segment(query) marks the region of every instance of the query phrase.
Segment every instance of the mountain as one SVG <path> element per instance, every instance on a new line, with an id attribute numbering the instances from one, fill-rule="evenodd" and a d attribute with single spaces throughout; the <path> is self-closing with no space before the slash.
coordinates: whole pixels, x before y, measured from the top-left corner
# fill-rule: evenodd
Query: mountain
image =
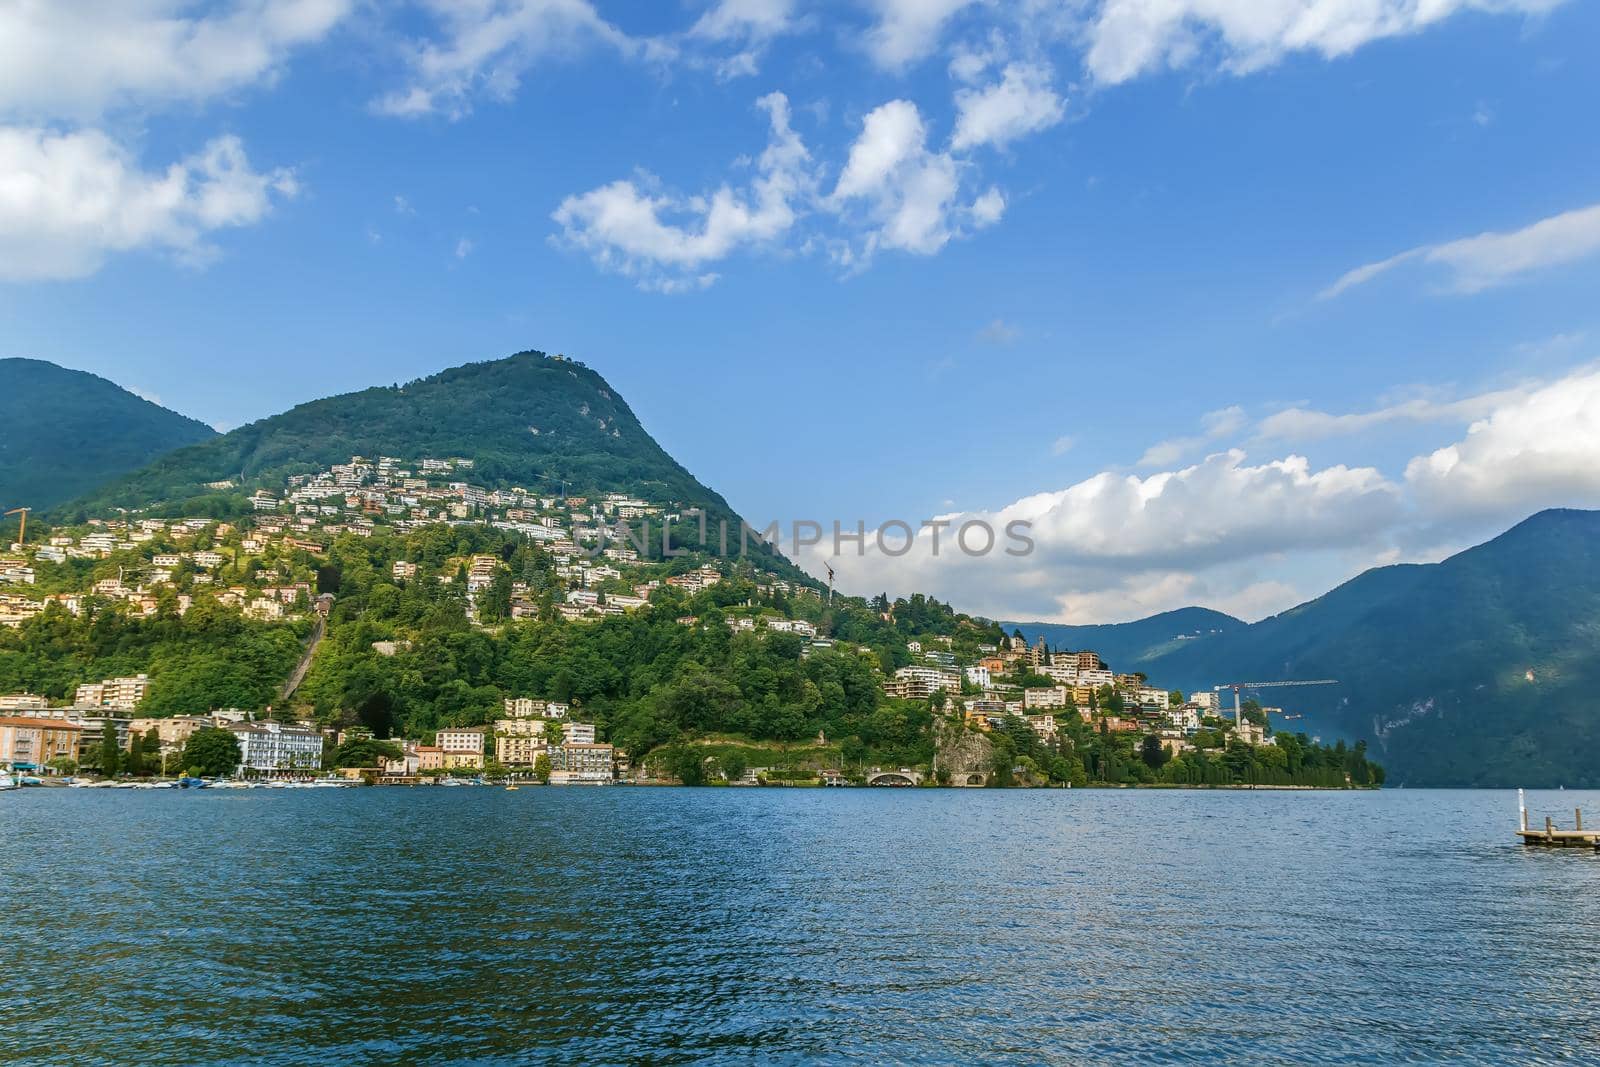
<path id="1" fill-rule="evenodd" d="M 1393 566 L 1370 570 L 1315 600 L 1259 622 L 1132 662 L 1127 669 L 1143 670 L 1160 683 L 1188 691 L 1235 680 L 1338 679 L 1338 686 L 1259 691 L 1262 704 L 1283 705 L 1306 716 L 1291 728 L 1370 742 L 1394 783 L 1418 786 L 1600 786 L 1600 582 L 1600 511 L 1552 510 L 1538 513 L 1495 539 L 1435 564 Z"/>
<path id="2" fill-rule="evenodd" d="M 19 506 L 44 509 L 90 492 L 112 479 L 175 449 L 217 436 L 212 428 L 146 400 L 99 376 L 34 359 L 0 358 L 0 511 Z"/>
<path id="3" fill-rule="evenodd" d="M 619 492 L 705 509 L 710 539 L 716 540 L 718 519 L 729 523 L 731 549 L 737 545 L 739 518 L 721 496 L 698 481 L 647 433 L 621 396 L 596 372 L 568 358 L 529 351 L 498 360 L 466 364 L 403 385 L 383 386 L 312 401 L 168 455 L 105 486 L 74 505 L 74 510 L 93 515 L 115 508 L 142 508 L 168 514 L 231 516 L 251 510 L 246 495 L 254 487 L 282 490 L 286 476 L 316 472 L 355 457 L 393 456 L 406 460 L 461 457 L 474 462 L 462 479 L 489 489 L 516 486 L 553 496 Z M 799 578 L 799 572 L 778 556 L 772 565 Z"/>
<path id="4" fill-rule="evenodd" d="M 1007 633 L 1020 629 L 1030 643 L 1042 636 L 1051 648 L 1095 650 L 1117 670 L 1132 670 L 1137 668 L 1125 665 L 1143 661 L 1176 650 L 1190 642 L 1200 641 L 1247 627 L 1243 621 L 1221 612 L 1201 607 L 1186 607 L 1127 623 L 1096 625 L 1074 625 L 1028 622 L 1004 622 L 1000 624 Z"/>

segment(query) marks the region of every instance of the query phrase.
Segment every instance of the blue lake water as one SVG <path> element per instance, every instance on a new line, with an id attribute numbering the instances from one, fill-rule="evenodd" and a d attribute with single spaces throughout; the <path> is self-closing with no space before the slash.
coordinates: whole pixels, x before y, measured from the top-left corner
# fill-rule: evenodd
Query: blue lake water
<path id="1" fill-rule="evenodd" d="M 1173 791 L 731 790 L 533 788 L 203 792 L 34 789 L 0 796 L 0 1063 L 831 1062 L 1484 1062 L 1600 1059 L 1600 858 L 1588 850 L 1532 851 L 1514 843 L 1514 792 L 1269 793 Z M 1574 805 L 1600 821 L 1600 793 L 1537 793 L 1529 807 L 1570 825 Z"/>

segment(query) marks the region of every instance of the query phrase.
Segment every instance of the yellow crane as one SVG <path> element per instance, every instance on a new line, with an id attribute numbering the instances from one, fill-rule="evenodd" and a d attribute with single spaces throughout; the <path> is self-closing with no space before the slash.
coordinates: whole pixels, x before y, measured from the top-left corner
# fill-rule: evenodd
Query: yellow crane
<path id="1" fill-rule="evenodd" d="M 18 543 L 20 545 L 25 542 L 25 533 L 27 516 L 31 508 L 24 506 L 7 511 L 3 513 L 6 518 L 12 515 L 20 515 L 20 523 Z"/>

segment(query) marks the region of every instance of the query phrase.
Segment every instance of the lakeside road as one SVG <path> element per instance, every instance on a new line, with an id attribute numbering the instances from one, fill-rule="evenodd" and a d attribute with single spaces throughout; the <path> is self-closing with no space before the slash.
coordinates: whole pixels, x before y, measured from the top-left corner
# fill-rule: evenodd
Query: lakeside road
<path id="1" fill-rule="evenodd" d="M 241 1062 L 249 1063 L 634 1061 L 1045 1062 L 1204 1060 L 1265 1063 L 1436 1061 L 1497 1063 L 1593 1053 L 1573 1014 L 1600 1000 L 1600 900 L 1593 891 L 1600 857 L 1574 850 L 1542 853 L 1514 843 L 1515 791 L 1446 791 L 606 789 L 440 790 L 19 790 L 0 801 L 8 861 L 0 870 L 0 931 L 10 955 L 0 994 L 0 1061 L 48 1063 Z M 1600 808 L 1600 792 L 1529 793 L 1534 816 Z"/>

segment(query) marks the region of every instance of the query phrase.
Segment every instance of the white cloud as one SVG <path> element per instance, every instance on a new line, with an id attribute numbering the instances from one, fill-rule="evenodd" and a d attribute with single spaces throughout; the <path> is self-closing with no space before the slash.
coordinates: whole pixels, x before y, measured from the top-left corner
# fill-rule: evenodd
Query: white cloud
<path id="1" fill-rule="evenodd" d="M 503 101 L 513 97 L 525 72 L 541 59 L 571 55 L 601 44 L 630 57 L 650 54 L 655 45 L 631 38 L 599 15 L 589 0 L 423 0 L 441 27 L 443 40 L 415 42 L 407 51 L 412 74 L 408 85 L 379 99 L 374 106 L 382 113 L 406 118 L 440 113 L 454 120 L 468 114 L 477 96 Z"/>
<path id="2" fill-rule="evenodd" d="M 850 254 L 849 263 L 864 263 L 879 249 L 895 249 L 926 255 L 934 254 L 962 231 L 964 222 L 979 227 L 997 222 L 1006 205 L 999 191 L 992 188 L 967 205 L 959 202 L 962 164 L 949 154 L 927 149 L 927 128 L 915 103 L 900 98 L 879 106 L 867 115 L 830 199 L 835 209 L 845 213 L 857 204 L 864 206 L 868 221 L 863 248 Z"/>
<path id="3" fill-rule="evenodd" d="M 1075 446 L 1076 442 L 1076 438 L 1071 435 L 1061 435 L 1052 443 L 1051 454 L 1054 456 L 1060 456 L 1065 454 Z"/>
<path id="4" fill-rule="evenodd" d="M 797 31 L 803 21 L 795 17 L 795 0 L 715 0 L 679 40 L 687 46 L 687 58 L 692 64 L 706 61 L 698 54 L 704 45 L 731 45 L 734 50 L 728 54 L 716 55 L 713 47 L 710 64 L 720 78 L 752 76 L 757 72 L 761 55 L 775 38 Z"/>
<path id="5" fill-rule="evenodd" d="M 1414 33 L 1465 10 L 1535 14 L 1557 7 L 1561 0 L 1105 0 L 1088 24 L 1086 66 L 1095 79 L 1104 84 L 1121 83 L 1157 69 L 1186 67 L 1206 56 L 1227 72 L 1241 74 L 1267 68 L 1293 52 L 1310 51 L 1329 59 L 1347 55 L 1373 40 Z"/>
<path id="6" fill-rule="evenodd" d="M 669 293 L 705 286 L 716 278 L 700 269 L 744 247 L 774 241 L 792 229 L 814 186 L 809 153 L 790 125 L 788 101 L 782 93 L 772 93 L 756 102 L 768 113 L 771 127 L 770 141 L 756 163 L 757 174 L 745 191 L 724 184 L 709 194 L 684 197 L 652 192 L 632 180 L 619 180 L 578 195 L 567 197 L 552 216 L 562 228 L 563 240 L 588 252 L 598 265 L 638 278 L 643 287 Z"/>
<path id="7" fill-rule="evenodd" d="M 127 151 L 97 130 L 63 133 L 29 127 L 0 127 L 0 280 L 75 279 L 95 272 L 110 254 L 141 249 L 163 249 L 190 263 L 204 263 L 217 253 L 206 237 L 219 229 L 255 224 L 268 213 L 275 198 L 289 198 L 299 191 L 293 171 L 284 169 L 253 171 L 240 141 L 231 135 L 214 139 L 200 152 L 157 172 L 144 171 Z"/>
<path id="8" fill-rule="evenodd" d="M 1147 468 L 1171 466 L 1209 445 L 1239 433 L 1247 423 L 1242 407 L 1235 405 L 1205 413 L 1201 418 L 1201 434 L 1168 439 L 1148 447 L 1138 462 L 1138 466 Z"/>
<path id="9" fill-rule="evenodd" d="M 932 53 L 937 48 L 943 28 L 950 19 L 973 4 L 976 0 L 869 0 L 869 5 L 877 14 L 877 20 L 866 36 L 867 49 L 876 63 L 885 69 L 900 70 Z"/>
<path id="10" fill-rule="evenodd" d="M 1451 399 L 1431 389 L 1420 395 L 1399 399 L 1369 411 L 1339 414 L 1298 406 L 1279 411 L 1262 419 L 1255 429 L 1256 439 L 1300 442 L 1363 434 L 1386 425 L 1410 423 L 1450 422 L 1467 423 L 1508 402 L 1527 395 L 1527 388 L 1513 388 Z"/>
<path id="11" fill-rule="evenodd" d="M 454 254 L 457 260 L 465 259 L 474 250 L 474 243 L 468 238 L 462 237 L 458 241 L 455 247 Z"/>
<path id="12" fill-rule="evenodd" d="M 92 119 L 106 110 L 126 105 L 200 100 L 273 78 L 294 49 L 322 40 L 350 11 L 353 0 L 234 0 L 197 15 L 195 4 L 181 0 L 128 0 L 116 3 L 86 3 L 79 0 L 26 0 L 0 4 L 0 112 L 18 119 Z"/>
<path id="13" fill-rule="evenodd" d="M 897 557 L 880 551 L 869 533 L 866 557 L 857 557 L 848 543 L 835 564 L 842 575 L 859 576 L 860 588 L 929 591 L 960 604 L 963 609 L 1001 617 L 1042 614 L 1086 618 L 1070 601 L 1126 591 L 1133 578 L 1146 585 L 1157 578 L 1179 588 L 1185 577 L 1279 553 L 1330 550 L 1369 542 L 1391 528 L 1403 515 L 1402 489 L 1373 468 L 1336 465 L 1316 470 L 1298 455 L 1250 466 L 1240 451 L 1229 451 L 1185 468 L 1142 477 L 1102 473 L 1061 490 L 1030 495 L 994 511 L 970 511 L 938 516 L 949 524 L 941 531 L 939 553 L 933 552 L 934 531 L 921 530 L 911 551 Z M 980 556 L 962 552 L 955 537 L 963 524 L 976 521 L 984 522 L 997 533 L 996 549 Z M 1020 545 L 1005 535 L 1008 523 L 1024 520 L 1035 547 L 1025 555 L 1007 555 L 1004 549 Z M 833 555 L 830 538 L 800 555 L 810 567 Z M 975 551 L 986 543 L 982 530 L 973 526 L 966 542 Z M 884 535 L 891 554 L 899 548 L 904 535 L 890 528 Z M 1151 611 L 1179 604 L 1150 602 Z"/>
<path id="14" fill-rule="evenodd" d="M 1000 80 L 982 89 L 962 88 L 955 95 L 958 116 L 951 146 L 953 150 L 961 151 L 985 145 L 1003 147 L 1018 139 L 1044 130 L 1060 122 L 1065 113 L 1064 102 L 1051 86 L 1052 71 L 1046 64 L 1019 63 L 1007 64 Z"/>
<path id="15" fill-rule="evenodd" d="M 1319 294 L 1319 299 L 1331 299 L 1404 263 L 1417 261 L 1449 270 L 1451 291 L 1469 294 L 1506 283 L 1537 270 L 1576 262 L 1600 252 L 1600 203 L 1543 219 L 1517 231 L 1485 233 L 1444 243 L 1417 247 L 1382 260 L 1352 269 Z"/>
<path id="16" fill-rule="evenodd" d="M 1530 510 L 1553 506 L 1600 507 L 1600 369 L 1591 367 L 1506 400 L 1470 426 L 1465 438 L 1409 462 L 1405 476 L 1425 517 L 1438 521 L 1476 517 L 1508 520 L 1522 517 Z"/>

